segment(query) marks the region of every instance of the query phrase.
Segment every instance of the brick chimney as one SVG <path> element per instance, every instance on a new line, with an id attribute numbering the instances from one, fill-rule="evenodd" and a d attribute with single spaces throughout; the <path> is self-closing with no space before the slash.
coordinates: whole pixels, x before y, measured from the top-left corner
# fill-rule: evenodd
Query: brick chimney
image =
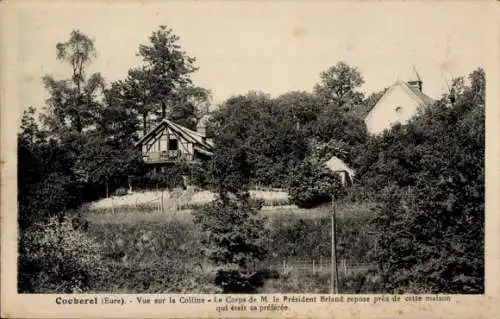
<path id="1" fill-rule="evenodd" d="M 199 119 L 197 126 L 197 132 L 204 137 L 206 137 L 206 133 L 207 123 L 209 119 L 208 115 L 205 115 Z"/>
<path id="2" fill-rule="evenodd" d="M 410 79 L 407 83 L 411 86 L 416 88 L 420 91 L 422 91 L 423 82 L 422 81 L 414 65 L 413 67 L 413 73 Z"/>

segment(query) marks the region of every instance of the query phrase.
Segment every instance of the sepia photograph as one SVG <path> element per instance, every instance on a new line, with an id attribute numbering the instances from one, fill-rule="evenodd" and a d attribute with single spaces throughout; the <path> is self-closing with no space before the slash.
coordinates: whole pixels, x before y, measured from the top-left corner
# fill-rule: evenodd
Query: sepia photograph
<path id="1" fill-rule="evenodd" d="M 192 304 L 207 302 L 197 294 L 301 294 L 306 297 L 286 297 L 292 302 L 307 302 L 308 294 L 343 295 L 395 294 L 432 295 L 439 301 L 449 301 L 449 295 L 485 295 L 485 136 L 486 85 L 491 38 L 480 36 L 492 21 L 480 18 L 487 6 L 447 6 L 426 2 L 339 2 L 168 1 L 138 4 L 109 2 L 55 6 L 41 1 L 15 9 L 16 102 L 9 106 L 11 131 L 15 131 L 17 191 L 17 230 L 16 285 L 18 294 L 194 294 L 184 302 Z"/>

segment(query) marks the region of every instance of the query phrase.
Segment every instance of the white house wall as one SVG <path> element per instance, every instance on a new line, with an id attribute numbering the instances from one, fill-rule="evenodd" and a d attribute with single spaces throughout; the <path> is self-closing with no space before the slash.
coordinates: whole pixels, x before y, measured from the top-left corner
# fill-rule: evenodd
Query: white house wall
<path id="1" fill-rule="evenodd" d="M 365 119 L 365 123 L 370 134 L 378 134 L 389 128 L 393 125 L 397 123 L 405 124 L 410 119 L 417 114 L 418 109 L 420 105 L 418 101 L 411 96 L 410 93 L 401 86 L 397 85 L 388 90 L 384 96 L 377 103 Z M 398 112 L 397 110 L 398 106 L 402 109 Z"/>

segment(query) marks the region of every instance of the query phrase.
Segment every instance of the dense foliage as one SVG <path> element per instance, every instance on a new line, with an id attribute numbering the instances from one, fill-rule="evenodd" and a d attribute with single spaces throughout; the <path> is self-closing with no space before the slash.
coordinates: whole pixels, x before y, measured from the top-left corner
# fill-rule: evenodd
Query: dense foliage
<path id="1" fill-rule="evenodd" d="M 75 228 L 72 220 L 64 217 L 61 222 L 58 218 L 52 217 L 43 223 L 35 223 L 30 231 L 21 233 L 20 248 L 22 257 L 19 265 L 22 270 L 19 274 L 19 289 L 23 292 L 49 293 L 53 292 L 62 293 L 78 293 L 87 291 L 101 274 L 100 268 L 102 253 L 102 246 L 94 239 L 90 238 L 82 231 Z"/>
<path id="2" fill-rule="evenodd" d="M 263 219 L 257 215 L 262 205 L 248 198 L 244 198 L 231 196 L 227 197 L 222 196 L 200 209 L 195 215 L 195 223 L 200 225 L 202 230 L 207 233 L 206 239 L 203 243 L 206 247 L 208 258 L 218 266 L 215 282 L 216 285 L 222 288 L 224 292 L 254 292 L 264 284 L 263 272 L 255 266 L 265 258 L 267 252 L 265 248 L 265 233 Z"/>
<path id="3" fill-rule="evenodd" d="M 309 208 L 317 206 L 331 200 L 333 193 L 337 198 L 342 192 L 342 188 L 339 176 L 321 163 L 306 161 L 296 168 L 291 178 L 289 186 L 289 193 L 293 201 L 298 207 Z"/>
<path id="4" fill-rule="evenodd" d="M 69 151 L 53 140 L 46 140 L 46 133 L 40 130 L 34 117 L 35 112 L 34 108 L 29 108 L 25 113 L 22 119 L 21 132 L 18 137 L 18 195 L 19 209 L 18 215 L 19 225 L 22 230 L 37 221 L 42 221 L 52 216 L 58 216 L 66 209 L 76 207 L 80 199 L 77 179 L 71 170 L 71 159 Z"/>
<path id="5" fill-rule="evenodd" d="M 469 86 L 464 88 L 462 93 L 455 96 L 452 105 L 443 100 L 425 110 L 407 125 L 395 127 L 372 141 L 366 152 L 378 150 L 364 160 L 369 161 L 370 168 L 362 171 L 361 179 L 375 189 L 383 188 L 383 201 L 376 220 L 378 227 L 378 248 L 373 255 L 379 266 L 387 291 L 405 291 L 441 293 L 482 293 L 484 289 L 484 155 L 485 149 L 484 136 L 485 132 L 484 113 L 484 71 L 478 70 L 471 73 Z"/>
<path id="6" fill-rule="evenodd" d="M 260 93 L 250 93 L 245 96 L 237 96 L 229 99 L 213 114 L 211 125 L 216 128 L 214 136 L 215 149 L 214 164 L 212 174 L 214 178 L 228 185 L 234 185 L 233 190 L 239 189 L 246 184 L 286 188 L 297 166 L 314 153 L 313 147 L 318 143 L 333 143 L 342 148 L 341 152 L 350 153 L 351 148 L 367 140 L 367 132 L 364 123 L 356 117 L 329 106 L 323 106 L 315 96 L 304 92 L 292 92 L 274 99 Z"/>
<path id="7" fill-rule="evenodd" d="M 365 81 L 357 68 L 349 66 L 347 63 L 340 61 L 335 65 L 324 71 L 320 75 L 321 81 L 315 87 L 315 92 L 323 103 L 327 104 L 331 104 L 336 108 L 346 111 L 351 111 L 355 109 L 363 99 L 363 94 L 358 91 L 361 86 Z"/>
<path id="8" fill-rule="evenodd" d="M 213 121 L 217 128 L 214 138 L 215 147 L 214 166 L 214 177 L 223 185 L 234 191 L 246 184 L 260 184 L 270 186 L 284 186 L 283 182 L 290 170 L 305 156 L 308 147 L 306 139 L 302 131 L 296 129 L 292 114 L 265 95 L 255 93 L 251 93 L 245 96 L 239 96 L 231 98 L 213 115 Z"/>
<path id="9" fill-rule="evenodd" d="M 209 183 L 218 194 L 219 198 L 213 203 L 201 209 L 197 214 L 196 222 L 209 234 L 210 241 L 204 244 L 210 248 L 210 256 L 219 267 L 215 283 L 227 292 L 236 291 L 254 292 L 268 277 L 264 268 L 263 273 L 256 269 L 248 270 L 250 261 L 257 262 L 265 257 L 262 222 L 255 216 L 259 209 L 248 197 L 248 191 L 251 186 L 260 185 L 279 187 L 290 187 L 293 199 L 302 206 L 312 207 L 330 199 L 332 190 L 339 194 L 340 184 L 337 175 L 321 165 L 329 156 L 344 151 L 337 148 L 332 152 L 326 147 L 318 147 L 323 150 L 321 159 L 317 159 L 314 167 L 307 166 L 308 158 L 314 156 L 313 146 L 326 144 L 348 148 L 365 140 L 367 135 L 366 129 L 360 120 L 335 108 L 321 104 L 316 96 L 303 92 L 291 92 L 275 99 L 263 94 L 252 92 L 244 96 L 231 97 L 212 115 L 213 139 L 215 146 L 214 156 L 207 170 L 210 179 Z M 235 264 L 234 258 L 243 258 L 244 262 Z"/>
<path id="10" fill-rule="evenodd" d="M 152 119 L 160 117 L 164 115 L 179 124 L 192 129 L 196 126 L 197 121 L 208 109 L 209 91 L 193 85 L 190 76 L 199 69 L 194 65 L 195 58 L 188 56 L 180 47 L 178 43 L 180 38 L 174 34 L 172 29 L 161 25 L 149 38 L 149 44 L 141 44 L 137 55 L 142 59 L 143 65 L 139 67 L 130 69 L 125 79 L 113 83 L 116 88 L 116 97 L 122 105 L 130 106 L 142 119 L 142 130 L 145 135 L 153 123 Z"/>

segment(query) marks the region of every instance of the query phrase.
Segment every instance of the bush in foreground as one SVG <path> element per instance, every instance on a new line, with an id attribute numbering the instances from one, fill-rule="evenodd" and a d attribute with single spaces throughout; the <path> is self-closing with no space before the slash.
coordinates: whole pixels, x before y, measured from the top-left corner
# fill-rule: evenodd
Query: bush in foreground
<path id="1" fill-rule="evenodd" d="M 101 262 L 101 246 L 95 241 L 84 233 L 74 228 L 74 221 L 67 217 L 61 221 L 52 216 L 46 223 L 38 223 L 21 233 L 20 244 L 18 291 L 24 293 L 77 293 L 87 291 L 100 273 L 99 266 Z"/>
<path id="2" fill-rule="evenodd" d="M 264 284 L 264 280 L 256 266 L 258 262 L 263 260 L 266 256 L 264 222 L 257 215 L 261 205 L 248 197 L 238 197 L 230 195 L 218 198 L 214 201 L 206 205 L 195 213 L 195 221 L 207 235 L 203 243 L 207 249 L 208 258 L 218 266 L 215 284 L 222 288 L 224 292 L 236 292 L 247 293 L 254 292 Z"/>

